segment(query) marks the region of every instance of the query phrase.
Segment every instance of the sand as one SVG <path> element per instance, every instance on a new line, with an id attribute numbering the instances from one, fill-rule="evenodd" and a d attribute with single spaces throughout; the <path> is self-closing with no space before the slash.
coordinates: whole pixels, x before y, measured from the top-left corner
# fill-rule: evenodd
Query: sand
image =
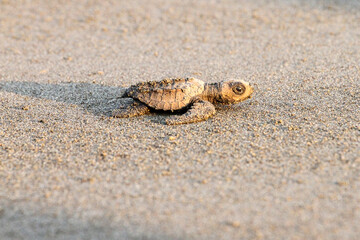
<path id="1" fill-rule="evenodd" d="M 360 239 L 360 203 L 360 5 L 360 1 L 284 1 L 231 1 L 166 1 L 162 0 L 142 1 L 50 1 L 40 0 L 18 1 L 0 0 L 0 239 L 288 239 Z M 156 114 L 130 119 L 112 119 L 108 113 L 120 103 L 118 98 L 127 86 L 141 81 L 159 80 L 165 77 L 195 77 L 208 82 L 239 78 L 251 82 L 256 90 L 252 99 L 234 106 L 218 107 L 216 116 L 205 122 L 176 126 L 161 124 L 168 114 Z"/>

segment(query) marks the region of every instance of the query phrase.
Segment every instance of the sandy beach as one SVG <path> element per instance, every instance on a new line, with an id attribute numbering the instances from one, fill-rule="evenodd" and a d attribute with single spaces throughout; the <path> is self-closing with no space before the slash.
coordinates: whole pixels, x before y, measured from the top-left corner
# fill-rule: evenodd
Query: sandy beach
<path id="1" fill-rule="evenodd" d="M 360 237 L 360 1 L 282 0 L 222 0 L 177 1 L 153 0 L 118 1 L 72 0 L 0 0 L 0 239 L 123 239 L 127 240 L 204 239 L 329 239 L 356 240 Z M 244 79 L 255 87 L 253 98 L 233 106 L 218 106 L 216 115 L 207 121 L 188 125 L 169 126 L 162 124 L 169 114 L 154 114 L 130 119 L 114 119 L 109 114 L 123 101 L 119 98 L 127 86 L 143 81 L 158 80 L 169 77 L 194 77 L 209 83 L 232 79 Z"/>

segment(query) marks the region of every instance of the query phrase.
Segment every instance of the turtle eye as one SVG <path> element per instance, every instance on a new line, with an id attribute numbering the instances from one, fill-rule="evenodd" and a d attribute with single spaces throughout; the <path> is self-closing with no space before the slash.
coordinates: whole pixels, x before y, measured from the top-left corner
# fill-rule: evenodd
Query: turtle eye
<path id="1" fill-rule="evenodd" d="M 244 89 L 242 87 L 238 86 L 236 87 L 234 87 L 233 90 L 235 94 L 240 95 L 244 93 Z"/>

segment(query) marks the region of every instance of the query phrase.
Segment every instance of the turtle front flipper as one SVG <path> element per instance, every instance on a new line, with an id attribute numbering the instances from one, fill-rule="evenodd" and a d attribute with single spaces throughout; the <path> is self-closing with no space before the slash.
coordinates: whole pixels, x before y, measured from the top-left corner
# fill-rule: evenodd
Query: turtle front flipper
<path id="1" fill-rule="evenodd" d="M 174 125 L 185 124 L 203 121 L 206 120 L 215 114 L 216 110 L 213 104 L 207 101 L 205 101 L 201 99 L 197 99 L 195 100 L 194 100 L 191 106 L 187 112 L 181 115 L 177 115 L 169 117 L 166 121 L 167 126 L 168 125 Z"/>
<path id="2" fill-rule="evenodd" d="M 112 111 L 112 116 L 118 118 L 126 118 L 138 116 L 148 114 L 150 111 L 149 107 L 137 100 L 135 100 L 131 98 L 125 98 L 120 106 L 120 107 Z"/>

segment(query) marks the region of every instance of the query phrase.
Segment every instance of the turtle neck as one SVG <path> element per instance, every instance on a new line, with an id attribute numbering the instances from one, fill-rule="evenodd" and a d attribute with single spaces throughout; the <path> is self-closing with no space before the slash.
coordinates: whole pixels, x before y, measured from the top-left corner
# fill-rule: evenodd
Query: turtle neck
<path id="1" fill-rule="evenodd" d="M 217 103 L 222 102 L 220 93 L 221 91 L 221 83 L 206 83 L 204 87 L 204 91 L 202 95 L 201 96 L 202 99 L 208 101 L 212 103 Z"/>

